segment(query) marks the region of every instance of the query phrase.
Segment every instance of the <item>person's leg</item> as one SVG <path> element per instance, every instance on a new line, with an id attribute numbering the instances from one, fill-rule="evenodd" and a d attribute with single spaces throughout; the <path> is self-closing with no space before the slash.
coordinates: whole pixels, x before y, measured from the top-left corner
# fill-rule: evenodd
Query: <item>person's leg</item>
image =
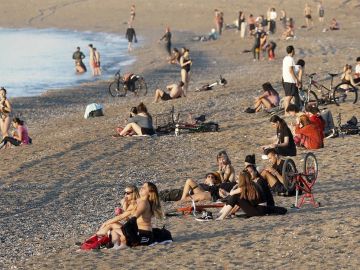
<path id="1" fill-rule="evenodd" d="M 231 212 L 233 208 L 231 205 L 226 205 L 220 210 L 220 214 L 222 214 L 215 220 L 222 220 L 226 218 Z"/>
<path id="2" fill-rule="evenodd" d="M 294 104 L 298 107 L 296 108 L 301 109 L 301 102 L 299 94 L 299 90 L 298 87 L 295 87 L 294 98 Z"/>
<path id="3" fill-rule="evenodd" d="M 190 179 L 187 179 L 185 183 L 182 196 L 180 200 L 185 200 L 189 195 L 189 191 L 192 189 L 195 195 L 197 193 L 199 188 L 197 184 L 194 180 Z"/>
<path id="4" fill-rule="evenodd" d="M 9 136 L 9 131 L 11 123 L 11 120 L 9 116 L 8 116 L 4 119 L 3 120 L 3 129 L 2 131 L 3 137 Z"/>
<path id="5" fill-rule="evenodd" d="M 188 74 L 185 69 L 181 69 L 181 79 L 184 83 L 183 89 L 186 96 L 187 92 L 187 78 Z"/>
<path id="6" fill-rule="evenodd" d="M 272 107 L 272 106 L 269 100 L 265 98 L 263 98 L 260 100 L 262 104 L 262 106 L 263 104 L 266 109 L 271 109 Z"/>
<path id="7" fill-rule="evenodd" d="M 158 89 L 156 89 L 155 93 L 155 97 L 153 102 L 156 103 L 158 102 L 163 95 L 164 92 L 162 90 Z"/>
<path id="8" fill-rule="evenodd" d="M 120 134 L 121 136 L 125 136 L 126 135 L 128 131 L 132 130 L 138 135 L 142 135 L 141 128 L 140 126 L 135 123 L 130 123 L 128 124 L 127 124 L 123 130 L 122 130 Z"/>
<path id="9" fill-rule="evenodd" d="M 238 203 L 240 207 L 245 213 L 248 217 L 258 216 L 262 216 L 266 214 L 266 207 L 264 206 L 254 206 L 247 200 L 243 199 L 239 199 Z"/>
<path id="10" fill-rule="evenodd" d="M 286 113 L 286 110 L 290 103 L 292 98 L 292 96 L 285 96 L 284 99 L 284 109 Z"/>
<path id="11" fill-rule="evenodd" d="M 261 176 L 267 181 L 269 186 L 272 187 L 276 184 L 277 180 L 277 178 L 275 177 L 269 172 L 265 170 L 264 169 L 261 173 Z"/>

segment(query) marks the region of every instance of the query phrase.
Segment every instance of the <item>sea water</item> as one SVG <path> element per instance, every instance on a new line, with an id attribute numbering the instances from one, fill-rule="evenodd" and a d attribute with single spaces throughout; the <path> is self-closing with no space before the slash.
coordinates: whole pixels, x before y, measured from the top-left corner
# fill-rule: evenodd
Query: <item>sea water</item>
<path id="1" fill-rule="evenodd" d="M 0 28 L 0 86 L 7 88 L 9 97 L 26 96 L 34 96 L 39 95 L 46 90 L 73 87 L 85 82 L 90 82 L 100 78 L 107 79 L 124 66 L 130 64 L 135 60 L 127 54 L 127 41 L 123 35 L 119 35 L 107 33 L 91 32 L 83 32 L 67 30 L 51 29 L 8 29 Z M 102 72 L 102 76 L 96 78 L 92 77 L 89 62 L 89 55 L 88 44 L 92 44 L 96 47 L 100 54 Z M 87 68 L 87 72 L 83 74 L 76 74 L 72 55 L 75 50 L 78 45 L 86 57 L 83 61 Z"/>

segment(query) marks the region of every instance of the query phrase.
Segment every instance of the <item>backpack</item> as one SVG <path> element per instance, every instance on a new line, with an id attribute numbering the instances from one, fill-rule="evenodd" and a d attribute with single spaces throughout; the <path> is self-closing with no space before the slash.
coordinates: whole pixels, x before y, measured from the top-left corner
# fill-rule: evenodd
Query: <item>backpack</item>
<path id="1" fill-rule="evenodd" d="M 160 199 L 165 202 L 168 201 L 176 201 L 180 200 L 182 195 L 183 191 L 182 189 L 165 189 L 160 191 L 159 194 Z"/>
<path id="2" fill-rule="evenodd" d="M 165 229 L 165 226 L 162 227 L 164 228 L 154 228 L 152 229 L 154 238 L 154 242 L 156 242 L 160 244 L 163 243 L 163 244 L 173 242 L 173 239 L 171 234 L 169 230 Z"/>
<path id="3" fill-rule="evenodd" d="M 80 248 L 83 250 L 86 250 L 99 249 L 103 247 L 104 247 L 111 242 L 111 240 L 109 236 L 99 236 L 95 235 L 85 241 L 81 246 Z"/>
<path id="4" fill-rule="evenodd" d="M 100 104 L 94 103 L 90 103 L 92 104 L 87 105 L 84 116 L 85 119 L 89 119 L 87 118 L 92 117 L 104 116 L 103 111 L 103 106 Z"/>

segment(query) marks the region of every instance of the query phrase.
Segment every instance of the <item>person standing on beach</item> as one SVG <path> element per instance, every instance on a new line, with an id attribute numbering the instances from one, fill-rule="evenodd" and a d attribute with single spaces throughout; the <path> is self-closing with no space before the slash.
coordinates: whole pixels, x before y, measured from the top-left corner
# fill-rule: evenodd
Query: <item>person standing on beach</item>
<path id="1" fill-rule="evenodd" d="M 82 60 L 86 57 L 85 56 L 83 52 L 81 52 L 80 47 L 77 47 L 77 50 L 74 52 L 72 57 L 75 61 L 75 65 L 76 73 L 83 73 L 87 71 L 85 66 Z"/>
<path id="2" fill-rule="evenodd" d="M 310 22 L 312 27 L 314 25 L 313 22 L 311 14 L 311 9 L 309 5 L 308 4 L 307 2 L 305 5 L 304 12 L 306 23 L 307 28 L 311 27 L 310 26 Z"/>
<path id="3" fill-rule="evenodd" d="M 191 58 L 190 60 L 189 50 L 187 49 L 185 49 L 183 54 L 180 59 L 181 73 L 181 79 L 184 84 L 183 91 L 184 89 L 185 96 L 187 93 L 188 87 L 190 79 L 190 73 L 192 62 Z"/>
<path id="4" fill-rule="evenodd" d="M 165 47 L 167 52 L 170 57 L 171 57 L 171 41 L 172 35 L 170 31 L 170 28 L 168 27 L 166 27 L 166 30 L 164 35 L 160 40 L 160 41 L 165 40 L 166 44 L 165 42 Z"/>
<path id="5" fill-rule="evenodd" d="M 134 21 L 135 17 L 135 6 L 136 5 L 132 4 L 130 10 L 130 23 L 132 23 Z"/>
<path id="6" fill-rule="evenodd" d="M 321 0 L 320 1 L 318 5 L 318 6 L 319 22 L 323 23 L 324 21 L 324 10 L 323 1 Z"/>
<path id="7" fill-rule="evenodd" d="M 101 75 L 100 60 L 100 54 L 95 47 L 94 49 L 93 47 L 94 57 L 94 76 L 99 76 Z"/>
<path id="8" fill-rule="evenodd" d="M 128 23 L 128 27 L 126 31 L 126 37 L 128 40 L 128 52 L 131 52 L 133 49 L 132 44 L 133 40 L 136 44 L 137 42 L 137 40 L 135 31 L 130 22 Z"/>
<path id="9" fill-rule="evenodd" d="M 295 105 L 299 108 L 300 104 L 300 100 L 297 86 L 299 85 L 299 81 L 295 74 L 294 67 L 295 67 L 295 63 L 293 57 L 295 55 L 295 51 L 294 47 L 290 45 L 286 48 L 287 56 L 285 56 L 283 60 L 282 71 L 283 85 L 285 93 L 284 104 L 285 113 L 293 97 L 295 98 Z"/>
<path id="10" fill-rule="evenodd" d="M 89 64 L 92 71 L 92 75 L 95 76 L 95 55 L 93 47 L 93 44 L 89 44 L 88 46 L 89 50 Z"/>
<path id="11" fill-rule="evenodd" d="M 217 9 L 215 9 L 214 12 L 214 17 L 216 29 L 219 35 L 223 34 L 222 33 L 223 23 L 223 13 Z"/>
<path id="12" fill-rule="evenodd" d="M 12 108 L 11 104 L 7 98 L 7 90 L 1 86 L 0 91 L 0 127 L 3 138 L 9 136 L 9 131 L 11 123 L 11 116 Z"/>
<path id="13" fill-rule="evenodd" d="M 246 24 L 245 15 L 243 11 L 239 11 L 238 22 L 238 31 L 240 31 L 240 35 L 242 39 L 243 38 L 245 37 L 246 28 Z"/>

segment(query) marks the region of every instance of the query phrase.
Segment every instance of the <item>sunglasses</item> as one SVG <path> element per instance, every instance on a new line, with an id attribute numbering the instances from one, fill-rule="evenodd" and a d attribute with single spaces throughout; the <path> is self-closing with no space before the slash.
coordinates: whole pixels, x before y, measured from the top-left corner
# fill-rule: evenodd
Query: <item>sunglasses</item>
<path id="1" fill-rule="evenodd" d="M 124 195 L 129 195 L 133 193 L 133 191 L 126 191 L 125 190 Z"/>

